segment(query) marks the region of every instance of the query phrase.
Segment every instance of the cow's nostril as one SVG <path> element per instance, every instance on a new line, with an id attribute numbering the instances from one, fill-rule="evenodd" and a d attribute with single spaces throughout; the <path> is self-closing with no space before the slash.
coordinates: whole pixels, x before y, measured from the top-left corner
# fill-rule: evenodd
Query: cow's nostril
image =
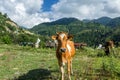
<path id="1" fill-rule="evenodd" d="M 65 52 L 67 50 L 65 48 L 61 48 L 60 50 L 61 52 Z"/>

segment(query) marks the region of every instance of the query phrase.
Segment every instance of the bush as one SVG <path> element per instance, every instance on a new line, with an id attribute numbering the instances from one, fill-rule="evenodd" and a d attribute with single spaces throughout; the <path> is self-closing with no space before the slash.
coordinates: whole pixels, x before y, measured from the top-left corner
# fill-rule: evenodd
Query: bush
<path id="1" fill-rule="evenodd" d="M 10 36 L 6 35 L 2 37 L 2 41 L 6 44 L 11 44 L 12 42 L 12 38 L 11 40 Z"/>
<path id="2" fill-rule="evenodd" d="M 93 57 L 95 57 L 97 54 L 95 50 L 96 49 L 94 49 L 90 47 L 84 47 L 84 51 L 85 50 L 87 55 Z"/>
<path id="3" fill-rule="evenodd" d="M 120 73 L 120 64 L 119 59 L 115 58 L 111 56 L 112 57 L 107 57 L 109 58 L 105 57 L 103 59 L 104 68 L 107 72 L 108 71 L 113 75 L 114 74 L 115 75 L 119 75 Z"/>
<path id="4" fill-rule="evenodd" d="M 98 49 L 96 50 L 97 54 L 98 57 L 102 57 L 106 55 L 105 54 L 103 50 L 102 49 Z"/>

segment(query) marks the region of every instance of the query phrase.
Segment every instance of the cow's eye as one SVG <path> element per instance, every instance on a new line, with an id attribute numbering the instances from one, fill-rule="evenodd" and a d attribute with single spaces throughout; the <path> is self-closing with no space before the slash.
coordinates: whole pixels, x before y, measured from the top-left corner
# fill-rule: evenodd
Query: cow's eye
<path id="1" fill-rule="evenodd" d="M 58 36 L 55 38 L 58 39 Z"/>

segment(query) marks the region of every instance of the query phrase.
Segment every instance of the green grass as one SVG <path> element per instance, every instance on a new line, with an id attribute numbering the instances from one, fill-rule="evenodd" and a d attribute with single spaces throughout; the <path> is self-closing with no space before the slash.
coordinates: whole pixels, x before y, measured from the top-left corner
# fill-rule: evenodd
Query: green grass
<path id="1" fill-rule="evenodd" d="M 59 68 L 57 62 L 57 60 L 55 56 L 55 49 L 44 48 L 34 49 L 36 48 L 27 47 L 23 47 L 16 45 L 7 45 L 1 44 L 0 47 L 0 80 L 59 80 L 60 76 Z M 103 50 L 98 50 L 85 47 L 87 48 L 77 50 L 76 53 L 76 54 L 73 60 L 73 70 L 74 74 L 72 76 L 72 80 L 120 80 L 120 76 L 119 78 L 120 72 L 120 58 L 119 60 L 120 54 L 120 48 L 115 48 L 115 53 L 117 56 L 118 57 L 108 56 L 110 57 L 104 56 Z M 65 75 L 65 79 L 67 79 L 67 75 Z M 65 73 L 67 74 L 67 70 Z"/>

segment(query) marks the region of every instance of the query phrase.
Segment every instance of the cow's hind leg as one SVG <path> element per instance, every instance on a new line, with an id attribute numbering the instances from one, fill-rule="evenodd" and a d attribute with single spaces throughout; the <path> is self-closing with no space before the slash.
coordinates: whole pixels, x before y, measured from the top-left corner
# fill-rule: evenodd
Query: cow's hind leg
<path id="1" fill-rule="evenodd" d="M 70 71 L 71 75 L 73 75 L 72 64 L 72 59 L 70 62 Z"/>

